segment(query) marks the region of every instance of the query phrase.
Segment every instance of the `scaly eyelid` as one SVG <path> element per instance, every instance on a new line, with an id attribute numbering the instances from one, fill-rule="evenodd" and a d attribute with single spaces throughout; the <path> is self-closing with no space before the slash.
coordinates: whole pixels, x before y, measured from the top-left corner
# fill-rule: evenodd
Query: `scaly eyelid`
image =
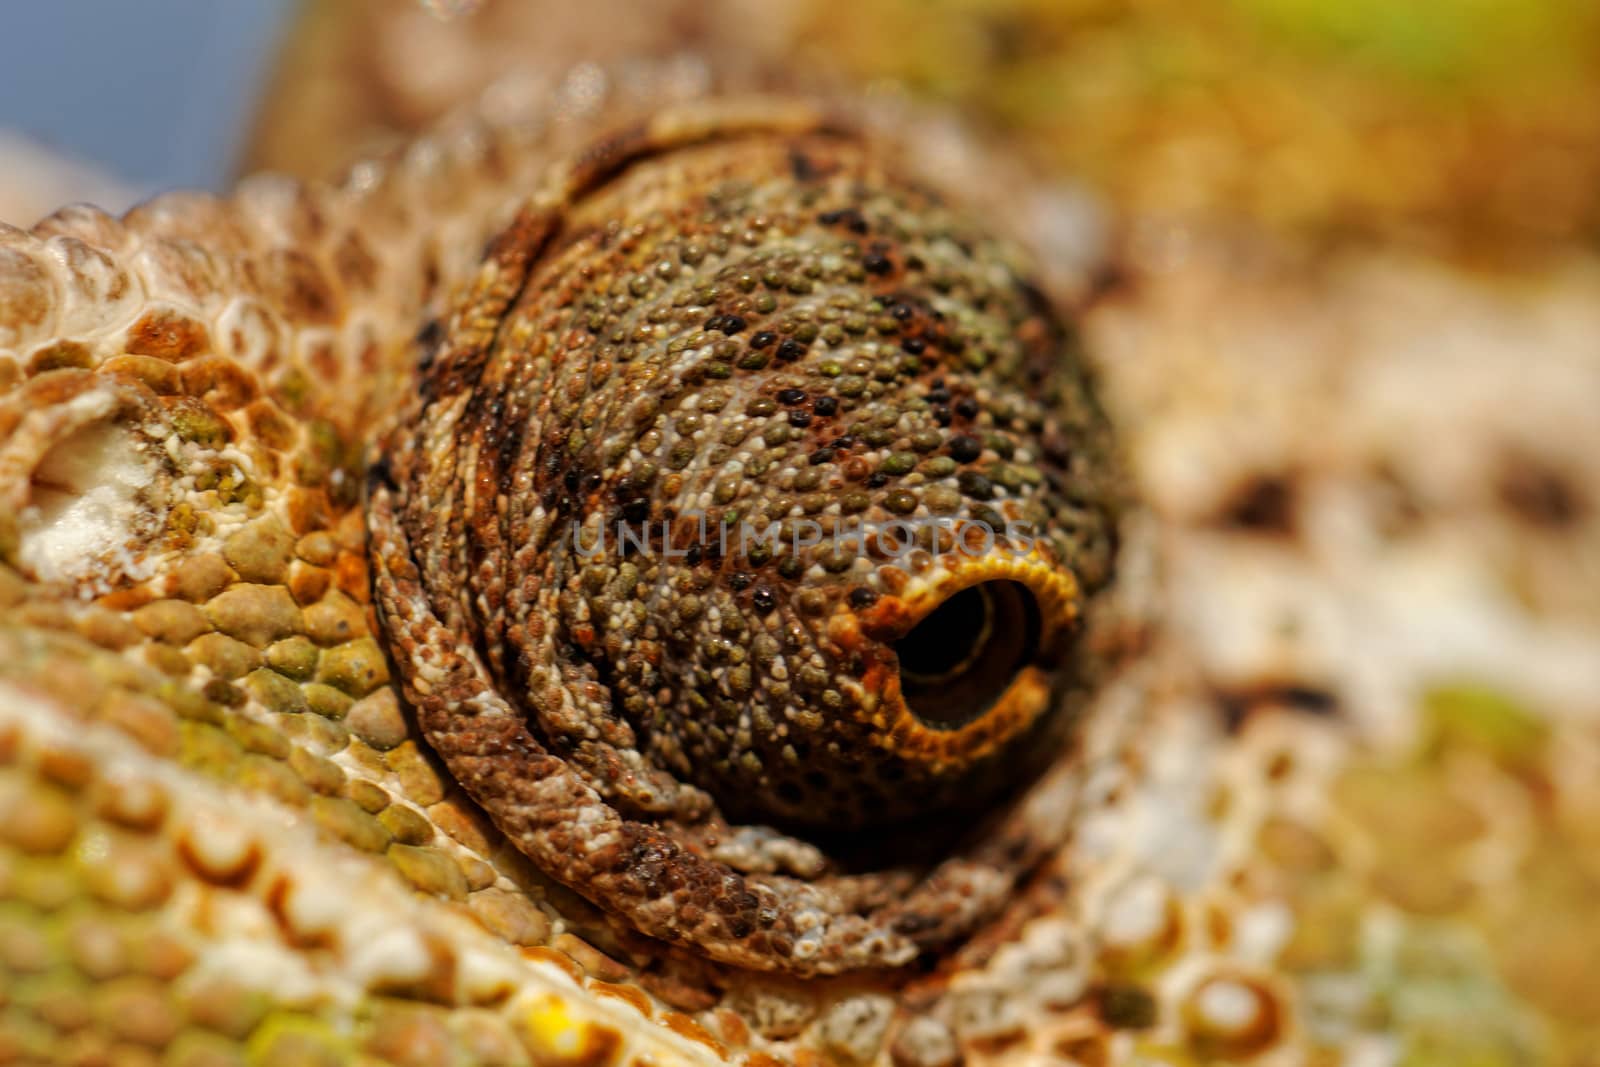
<path id="1" fill-rule="evenodd" d="M 1073 572 L 1055 563 L 1035 548 L 1024 554 L 994 554 L 979 558 L 958 556 L 955 566 L 912 577 L 897 595 L 884 596 L 862 611 L 841 610 L 829 621 L 828 636 L 840 649 L 862 653 L 868 666 L 853 687 L 861 715 L 879 734 L 882 749 L 918 763 L 935 775 L 958 774 L 971 764 L 994 757 L 1027 732 L 1051 708 L 1051 652 L 1076 625 L 1083 597 Z M 1013 580 L 1027 589 L 1037 604 L 1040 628 L 1036 654 L 1015 673 L 999 696 L 979 716 L 950 730 L 933 727 L 917 716 L 907 700 L 893 645 L 957 593 L 981 583 Z"/>

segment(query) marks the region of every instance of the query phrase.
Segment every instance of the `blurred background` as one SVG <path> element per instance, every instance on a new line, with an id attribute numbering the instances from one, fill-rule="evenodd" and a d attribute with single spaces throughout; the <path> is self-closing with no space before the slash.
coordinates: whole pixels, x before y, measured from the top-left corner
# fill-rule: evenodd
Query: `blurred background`
<path id="1" fill-rule="evenodd" d="M 219 5 L 201 0 L 68 0 L 55 4 L 9 4 L 0 15 L 0 126 L 105 172 L 133 195 L 172 185 L 220 186 L 240 165 L 324 174 L 375 143 L 413 131 L 515 68 L 568 66 L 574 59 L 698 50 L 729 60 L 902 89 L 971 110 L 1012 132 L 1049 168 L 1087 178 L 1130 210 L 1181 215 L 1241 214 L 1323 240 L 1366 234 L 1494 257 L 1600 234 L 1600 6 L 1589 0 L 1342 0 L 654 0 L 595 0 L 581 5 L 463 0 L 241 0 Z"/>
<path id="2" fill-rule="evenodd" d="M 293 10 L 291 0 L 143 0 L 135 5 L 113 0 L 64 0 L 58 3 L 11 3 L 0 10 L 0 151 L 16 210 L 6 211 L 0 198 L 0 219 L 22 222 L 21 215 L 54 207 L 64 178 L 69 196 L 89 196 L 118 208 L 137 196 L 172 186 L 221 187 L 229 179 L 263 80 Z M 64 176 L 51 170 L 43 152 L 72 161 Z"/>

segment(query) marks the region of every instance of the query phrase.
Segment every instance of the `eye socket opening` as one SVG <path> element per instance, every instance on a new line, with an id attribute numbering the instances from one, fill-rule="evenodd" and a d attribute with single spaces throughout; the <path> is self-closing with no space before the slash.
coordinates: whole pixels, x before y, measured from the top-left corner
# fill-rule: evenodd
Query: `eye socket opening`
<path id="1" fill-rule="evenodd" d="M 892 646 L 899 660 L 901 693 L 914 716 L 930 729 L 956 730 L 983 717 L 1006 692 L 1018 673 L 1038 656 L 1042 620 L 1037 600 L 1027 586 L 1011 580 L 996 580 L 965 588 L 945 600 Z"/>

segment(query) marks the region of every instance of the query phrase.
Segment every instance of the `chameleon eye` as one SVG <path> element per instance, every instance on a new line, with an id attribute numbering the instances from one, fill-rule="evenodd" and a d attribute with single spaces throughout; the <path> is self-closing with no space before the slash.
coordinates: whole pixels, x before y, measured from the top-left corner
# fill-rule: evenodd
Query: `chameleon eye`
<path id="1" fill-rule="evenodd" d="M 956 730 L 982 718 L 1002 699 L 1019 674 L 1039 654 L 1040 610 L 1033 593 L 1018 581 L 987 581 L 959 591 L 944 601 L 893 646 L 900 663 L 901 692 L 912 714 L 924 725 L 935 730 Z"/>
<path id="2" fill-rule="evenodd" d="M 496 241 L 446 336 L 425 355 L 414 407 L 399 416 L 370 479 L 368 518 L 375 590 L 390 649 L 420 729 L 457 782 L 543 872 L 645 933 L 733 965 L 806 974 L 901 966 L 974 930 L 1047 845 L 1024 802 L 1063 736 L 1088 673 L 1059 656 L 1109 575 L 1114 473 L 1106 428 L 1049 300 L 1019 274 L 1009 251 L 895 169 L 894 156 L 801 105 L 728 101 L 630 126 L 574 158 Z M 887 832 L 907 845 L 888 870 L 870 852 Z M 951 833 L 915 833 L 931 817 Z M 958 839 L 984 819 L 983 841 Z"/>

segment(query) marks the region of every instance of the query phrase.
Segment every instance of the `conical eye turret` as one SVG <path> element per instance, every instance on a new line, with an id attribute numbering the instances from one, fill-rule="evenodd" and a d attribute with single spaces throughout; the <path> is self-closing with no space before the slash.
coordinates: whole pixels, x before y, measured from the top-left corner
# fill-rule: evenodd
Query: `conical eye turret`
<path id="1" fill-rule="evenodd" d="M 370 502 L 374 568 L 391 648 L 425 733 L 465 788 L 545 871 L 656 936 L 693 944 L 728 962 L 805 971 L 895 964 L 968 928 L 1006 881 L 964 871 L 907 895 L 885 894 L 830 870 L 811 842 L 938 816 L 973 817 L 1022 789 L 1057 736 L 1063 694 L 1082 682 L 1068 665 L 1086 606 L 1107 573 L 1111 530 L 1106 432 L 1060 323 L 1006 248 L 896 169 L 895 154 L 796 110 L 732 110 L 722 123 L 691 115 L 630 129 L 575 160 L 500 239 L 423 373 L 416 407 L 389 436 Z"/>

